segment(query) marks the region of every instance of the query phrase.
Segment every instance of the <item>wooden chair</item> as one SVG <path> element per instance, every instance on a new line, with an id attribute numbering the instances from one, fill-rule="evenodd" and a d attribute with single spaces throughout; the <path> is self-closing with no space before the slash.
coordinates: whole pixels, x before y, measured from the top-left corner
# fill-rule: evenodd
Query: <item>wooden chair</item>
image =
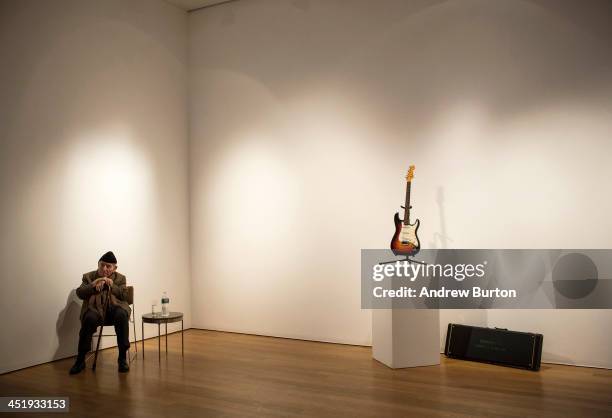
<path id="1" fill-rule="evenodd" d="M 137 355 L 136 332 L 135 315 L 134 294 L 134 290 L 133 286 L 127 286 L 128 293 L 127 297 L 127 301 L 131 308 L 131 314 L 129 320 L 133 325 L 134 338 L 134 342 L 135 352 L 134 357 L 131 356 L 131 348 L 128 347 L 128 351 L 127 356 L 129 365 L 135 359 Z M 116 333 L 110 334 L 103 334 L 104 324 L 101 324 L 99 330 L 99 332 L 92 337 L 98 337 L 95 352 L 90 353 L 87 359 L 88 360 L 94 355 L 94 361 L 92 366 L 92 370 L 96 369 L 98 354 L 100 346 L 100 341 L 102 337 L 116 336 Z M 130 347 L 132 346 L 131 340 L 130 342 Z"/>

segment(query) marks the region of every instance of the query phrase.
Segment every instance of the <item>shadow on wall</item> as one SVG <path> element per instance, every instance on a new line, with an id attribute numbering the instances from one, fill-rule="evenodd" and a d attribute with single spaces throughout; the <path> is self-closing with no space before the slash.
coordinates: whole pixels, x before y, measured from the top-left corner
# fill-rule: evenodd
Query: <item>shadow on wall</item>
<path id="1" fill-rule="evenodd" d="M 64 308 L 59 314 L 56 323 L 56 331 L 58 339 L 58 346 L 53 357 L 55 359 L 70 357 L 76 354 L 78 342 L 78 336 L 81 324 L 79 317 L 82 303 L 76 294 L 76 289 L 72 289 L 69 294 Z"/>
<path id="2" fill-rule="evenodd" d="M 355 49 L 337 69 L 346 73 L 346 82 L 370 99 L 380 103 L 372 108 L 386 109 L 379 118 L 386 118 L 389 126 L 409 126 L 411 130 L 431 128 L 432 116 L 455 102 L 475 101 L 485 107 L 493 119 L 505 120 L 540 111 L 547 106 L 574 100 L 591 100 L 601 94 L 601 88 L 611 86 L 612 58 L 608 43 L 596 29 L 602 25 L 588 24 L 597 20 L 592 15 L 594 11 L 612 17 L 611 6 L 600 3 L 589 10 L 590 14 L 576 13 L 582 19 L 572 16 L 570 7 L 561 7 L 561 2 L 541 1 L 491 2 L 475 0 L 468 2 L 438 2 L 382 30 L 360 49 Z M 384 78 L 371 77 L 371 74 L 385 74 Z"/>
<path id="3" fill-rule="evenodd" d="M 444 187 L 440 186 L 437 189 L 437 195 L 436 202 L 439 210 L 439 214 L 440 232 L 433 232 L 433 238 L 429 244 L 429 248 L 436 249 L 445 249 L 449 248 L 449 244 L 454 241 L 449 237 L 447 229 L 446 218 L 444 204 Z"/>
<path id="4" fill-rule="evenodd" d="M 330 84 L 339 92 L 350 92 L 352 99 L 367 104 L 368 111 L 383 126 L 408 126 L 413 133 L 429 128 L 437 121 L 431 117 L 444 110 L 444 106 L 473 101 L 483 105 L 495 119 L 509 119 L 539 111 L 544 107 L 578 99 L 589 101 L 602 96 L 602 88 L 608 88 L 612 80 L 612 55 L 609 44 L 612 28 L 608 23 L 612 15 L 612 2 L 593 0 L 587 8 L 576 2 L 564 0 L 539 0 L 496 2 L 484 0 L 454 1 L 424 0 L 411 2 L 387 1 L 384 7 L 372 6 L 372 2 L 352 1 L 351 37 L 338 30 L 337 17 L 345 15 L 334 2 L 289 2 L 283 6 L 293 10 L 283 20 L 272 16 L 260 16 L 244 24 L 244 15 L 253 12 L 247 2 L 231 3 L 208 15 L 209 20 L 216 22 L 231 9 L 246 30 L 223 48 L 215 49 L 205 68 L 243 74 L 246 78 L 256 80 L 278 98 L 313 94 L 313 88 L 329 89 Z M 265 41 L 266 48 L 277 52 L 264 59 L 245 59 Z M 264 39 L 245 35 L 264 27 Z M 286 30 L 288 26 L 297 28 L 291 35 Z M 195 54 L 211 53 L 210 47 Z"/>
<path id="5" fill-rule="evenodd" d="M 487 327 L 488 321 L 488 311 L 485 309 L 443 309 L 440 313 L 440 353 L 444 352 L 448 323 L 459 323 L 464 325 L 483 326 Z M 433 232 L 432 238 L 429 242 L 429 248 L 434 249 L 447 249 L 452 247 L 453 239 L 449 236 L 447 228 L 447 222 L 445 206 L 445 190 L 443 186 L 437 187 L 436 202 L 438 209 L 440 230 Z"/>

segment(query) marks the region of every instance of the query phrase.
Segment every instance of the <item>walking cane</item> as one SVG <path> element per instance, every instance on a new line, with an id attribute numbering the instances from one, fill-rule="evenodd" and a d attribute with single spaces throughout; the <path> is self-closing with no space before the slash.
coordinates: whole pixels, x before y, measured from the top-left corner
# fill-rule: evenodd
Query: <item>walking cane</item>
<path id="1" fill-rule="evenodd" d="M 111 296 L 111 289 L 109 285 L 105 283 L 105 285 L 104 286 L 108 288 L 108 291 L 106 299 L 103 310 L 102 324 L 100 330 L 98 338 L 96 350 L 92 367 L 92 370 L 96 371 L 96 366 L 101 337 L 102 337 L 106 314 L 107 312 L 108 306 Z M 104 291 L 104 287 L 102 290 Z"/>

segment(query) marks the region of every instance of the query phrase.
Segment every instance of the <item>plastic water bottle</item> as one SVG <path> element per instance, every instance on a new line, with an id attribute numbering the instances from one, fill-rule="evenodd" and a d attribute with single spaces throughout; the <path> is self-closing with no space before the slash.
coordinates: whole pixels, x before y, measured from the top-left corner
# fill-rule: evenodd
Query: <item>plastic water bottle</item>
<path id="1" fill-rule="evenodd" d="M 167 292 L 164 292 L 161 300 L 162 310 L 162 316 L 169 316 L 170 313 L 169 308 L 169 299 L 167 295 Z"/>

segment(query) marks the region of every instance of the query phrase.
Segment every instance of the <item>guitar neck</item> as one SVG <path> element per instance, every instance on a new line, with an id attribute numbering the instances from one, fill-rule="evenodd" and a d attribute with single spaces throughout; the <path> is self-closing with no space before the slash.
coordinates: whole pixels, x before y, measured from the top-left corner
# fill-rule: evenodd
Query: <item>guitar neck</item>
<path id="1" fill-rule="evenodd" d="M 403 221 L 404 225 L 408 225 L 410 223 L 409 219 L 410 207 L 410 199 L 411 183 L 412 182 L 408 181 L 406 187 L 405 208 L 404 219 Z"/>

